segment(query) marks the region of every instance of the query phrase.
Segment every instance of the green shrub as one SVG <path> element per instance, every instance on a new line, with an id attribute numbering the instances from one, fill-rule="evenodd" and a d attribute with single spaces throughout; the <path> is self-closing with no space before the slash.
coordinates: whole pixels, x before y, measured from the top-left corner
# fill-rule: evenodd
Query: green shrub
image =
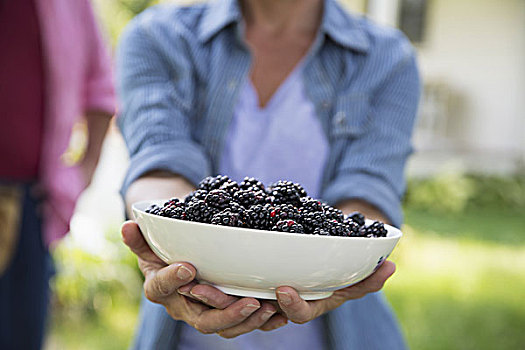
<path id="1" fill-rule="evenodd" d="M 460 213 L 470 208 L 486 208 L 497 207 L 512 210 L 525 210 L 525 176 L 521 175 L 507 176 L 478 175 L 455 173 L 444 173 L 430 178 L 409 180 L 404 203 L 407 207 L 439 212 Z"/>
<path id="2" fill-rule="evenodd" d="M 75 319 L 79 321 L 83 319 L 96 318 L 117 304 L 137 305 L 140 299 L 142 288 L 142 275 L 138 269 L 135 256 L 120 242 L 110 237 L 120 237 L 116 234 L 106 235 L 106 246 L 100 254 L 90 253 L 68 236 L 57 248 L 53 254 L 57 271 L 56 275 L 52 284 L 53 292 L 53 307 L 56 318 L 67 320 Z"/>
<path id="3" fill-rule="evenodd" d="M 454 173 L 447 173 L 438 175 L 430 179 L 418 180 L 409 181 L 405 201 L 406 205 L 420 209 L 443 212 L 460 212 L 464 210 L 472 194 L 474 187 L 469 179 L 460 174 Z"/>

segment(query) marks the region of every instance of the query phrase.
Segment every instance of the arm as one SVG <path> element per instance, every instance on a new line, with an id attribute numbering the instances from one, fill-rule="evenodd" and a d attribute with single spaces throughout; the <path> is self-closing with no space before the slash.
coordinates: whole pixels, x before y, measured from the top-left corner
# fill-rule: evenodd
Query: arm
<path id="1" fill-rule="evenodd" d="M 86 114 L 88 138 L 86 151 L 80 165 L 86 183 L 89 184 L 91 181 L 100 157 L 103 142 L 111 119 L 111 115 L 105 112 L 92 111 Z"/>
<path id="2" fill-rule="evenodd" d="M 115 96 L 112 78 L 111 61 L 97 26 L 91 6 L 89 2 L 85 1 L 82 8 L 82 13 L 78 16 L 84 20 L 84 28 L 85 32 L 88 56 L 86 60 L 87 64 L 85 77 L 84 90 L 84 99 L 83 108 L 85 112 L 85 118 L 87 122 L 88 138 L 87 146 L 85 154 L 80 166 L 83 173 L 86 183 L 90 183 L 100 156 L 102 146 L 111 118 L 115 111 Z"/>
<path id="3" fill-rule="evenodd" d="M 118 55 L 120 107 L 119 124 L 130 154 L 130 166 L 123 185 L 123 192 L 128 210 L 132 203 L 139 200 L 165 198 L 185 195 L 204 177 L 209 174 L 210 165 L 204 150 L 192 139 L 190 123 L 194 110 L 192 103 L 194 86 L 191 61 L 185 55 L 187 48 L 180 38 L 174 37 L 171 45 L 179 45 L 177 57 L 172 57 L 168 63 L 151 33 L 155 28 L 142 29 L 135 21 L 122 37 Z M 219 333 L 226 338 L 246 333 L 263 326 L 272 327 L 273 322 L 282 323 L 282 316 L 272 317 L 277 310 L 274 305 L 251 298 L 238 298 L 226 295 L 215 290 L 217 298 L 205 304 L 199 302 L 199 286 L 194 280 L 197 270 L 188 263 L 165 264 L 149 248 L 135 223 L 128 221 L 123 225 L 121 230 L 124 242 L 138 257 L 139 266 L 145 277 L 144 290 L 145 296 L 153 302 L 163 305 L 172 318 L 184 321 L 203 333 Z"/>
<path id="4" fill-rule="evenodd" d="M 374 215 L 380 214 L 384 221 L 398 227 L 402 224 L 401 200 L 405 189 L 404 171 L 406 162 L 412 151 L 411 137 L 420 95 L 420 79 L 414 54 L 410 49 L 389 71 L 385 78 L 379 83 L 374 95 L 370 96 L 368 109 L 366 111 L 367 125 L 362 132 L 357 135 L 352 135 L 347 141 L 333 179 L 323 192 L 323 198 L 332 205 L 341 206 L 346 201 L 360 201 L 360 206 L 366 203 L 364 214 L 371 210 Z"/>
<path id="5" fill-rule="evenodd" d="M 196 188 L 188 181 L 182 177 L 165 171 L 158 170 L 156 171 L 152 171 L 139 178 L 130 185 L 126 194 L 125 201 L 129 216 L 132 217 L 131 205 L 136 202 L 150 199 L 167 198 L 176 197 L 182 199 Z"/>
<path id="6" fill-rule="evenodd" d="M 378 220 L 386 223 L 390 223 L 389 221 L 383 213 L 373 205 L 363 200 L 359 199 L 352 199 L 348 200 L 341 201 L 336 207 L 341 210 L 346 215 L 356 211 L 361 212 L 366 218 L 374 220 Z"/>
<path id="7" fill-rule="evenodd" d="M 169 314 L 175 319 L 184 321 L 203 333 L 217 333 L 226 338 L 234 337 L 251 331 L 255 329 L 270 330 L 277 328 L 287 323 L 283 315 L 276 315 L 277 307 L 268 302 L 264 302 L 251 298 L 240 298 L 227 295 L 208 285 L 201 285 L 194 281 L 196 270 L 190 263 L 175 263 L 168 266 L 155 255 L 144 240 L 137 225 L 133 221 L 128 221 L 123 225 L 121 230 L 124 242 L 138 257 L 139 266 L 145 277 L 144 292 L 148 299 L 165 306 Z M 129 187 L 126 197 L 126 206 L 129 212 L 133 202 L 151 198 L 183 197 L 194 189 L 193 185 L 182 177 L 163 171 L 152 171 L 132 183 Z M 210 295 L 209 300 L 202 298 L 206 295 Z"/>
<path id="8" fill-rule="evenodd" d="M 419 98 L 419 77 L 414 55 L 411 53 L 394 67 L 381 84 L 372 101 L 372 126 L 364 134 L 348 143 L 333 181 L 325 190 L 324 197 L 330 202 L 337 205 L 345 214 L 356 210 L 360 211 L 370 218 L 379 220 L 399 226 L 401 222 L 400 200 L 404 189 L 404 168 L 406 160 L 411 151 L 410 140 Z M 304 301 L 292 287 L 278 287 L 277 292 L 279 306 L 290 320 L 297 323 L 304 323 L 338 307 L 348 300 L 360 298 L 369 293 L 379 291 L 387 280 L 395 271 L 395 265 L 389 261 L 385 261 L 376 272 L 358 284 L 336 291 L 330 298 L 311 302 Z"/>

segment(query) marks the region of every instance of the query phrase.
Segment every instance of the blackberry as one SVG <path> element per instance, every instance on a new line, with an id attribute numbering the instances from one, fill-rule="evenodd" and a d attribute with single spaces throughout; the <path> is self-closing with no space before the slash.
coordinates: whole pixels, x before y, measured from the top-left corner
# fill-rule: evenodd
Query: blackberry
<path id="1" fill-rule="evenodd" d="M 239 214 L 237 213 L 233 213 L 229 210 L 224 210 L 224 211 L 214 214 L 211 220 L 211 224 L 226 226 L 230 226 L 235 227 L 239 226 Z"/>
<path id="2" fill-rule="evenodd" d="M 304 229 L 302 225 L 292 220 L 282 220 L 280 221 L 279 221 L 273 226 L 271 230 L 274 231 L 286 232 L 295 233 L 304 233 Z"/>
<path id="3" fill-rule="evenodd" d="M 283 220 L 290 220 L 299 221 L 301 214 L 297 208 L 290 204 L 282 204 L 274 207 L 271 207 L 270 212 L 270 218 L 273 223 Z"/>
<path id="4" fill-rule="evenodd" d="M 205 199 L 206 204 L 210 207 L 213 208 L 220 210 L 223 210 L 227 208 L 232 200 L 232 197 L 225 190 L 217 189 L 215 190 L 211 190 L 207 195 Z"/>
<path id="5" fill-rule="evenodd" d="M 265 230 L 271 228 L 270 212 L 270 208 L 266 205 L 257 204 L 252 206 L 248 209 L 244 210 L 244 211 L 240 216 L 242 221 L 245 226 L 250 228 L 257 229 Z"/>
<path id="6" fill-rule="evenodd" d="M 306 197 L 306 192 L 299 184 L 293 183 L 289 181 L 284 181 L 282 180 L 270 186 L 269 193 L 273 198 L 273 202 L 276 204 L 291 204 L 295 206 L 300 206 L 300 200 L 302 197 Z"/>
<path id="7" fill-rule="evenodd" d="M 173 198 L 164 203 L 164 204 L 162 208 L 160 208 L 160 212 L 157 214 L 161 216 L 184 220 L 185 218 L 185 204 L 182 202 L 177 198 Z"/>
<path id="8" fill-rule="evenodd" d="M 210 176 L 207 177 L 202 180 L 198 185 L 198 189 L 209 191 L 216 189 L 219 189 L 221 186 L 229 181 L 231 181 L 228 176 L 223 175 L 219 175 L 214 177 Z"/>
<path id="9" fill-rule="evenodd" d="M 344 223 L 347 227 L 348 231 L 348 234 L 347 235 L 351 237 L 357 237 L 361 236 L 361 228 L 362 226 L 357 223 L 357 222 L 350 218 L 346 218 L 348 219 L 345 219 Z"/>
<path id="10" fill-rule="evenodd" d="M 147 213 L 148 213 L 156 215 L 160 215 L 162 208 L 155 204 L 154 204 L 149 207 L 149 208 L 144 211 Z"/>
<path id="11" fill-rule="evenodd" d="M 307 193 L 305 189 L 299 184 L 298 183 L 294 183 L 293 185 L 297 192 L 301 198 L 306 197 L 307 197 Z"/>
<path id="12" fill-rule="evenodd" d="M 314 234 L 315 230 L 318 229 L 324 229 L 323 225 L 327 219 L 325 214 L 322 212 L 306 212 L 308 213 L 303 213 L 302 218 L 301 216 L 300 222 L 303 226 L 305 230 L 305 232 L 309 233 Z"/>
<path id="13" fill-rule="evenodd" d="M 306 197 L 302 197 L 300 200 L 301 204 L 301 211 L 302 213 L 313 212 L 323 212 L 323 207 L 321 202 L 317 200 L 307 196 Z"/>
<path id="14" fill-rule="evenodd" d="M 205 223 L 209 223 L 213 215 L 219 211 L 214 208 L 207 206 L 205 201 L 200 199 L 193 199 L 186 205 L 186 212 L 187 218 L 191 221 L 195 221 Z"/>
<path id="15" fill-rule="evenodd" d="M 208 191 L 199 189 L 192 192 L 188 195 L 185 197 L 184 202 L 186 205 L 195 198 L 196 199 L 205 200 L 206 197 L 208 193 Z"/>
<path id="16" fill-rule="evenodd" d="M 241 213 L 246 209 L 238 203 L 232 200 L 229 205 L 228 209 L 233 213 Z"/>
<path id="17" fill-rule="evenodd" d="M 262 204 L 266 203 L 266 194 L 261 191 L 243 190 L 239 190 L 234 194 L 233 199 L 237 202 L 242 205 L 246 208 L 248 208 L 253 205 Z"/>
<path id="18" fill-rule="evenodd" d="M 265 188 L 264 184 L 255 178 L 251 177 L 245 177 L 243 181 L 239 184 L 240 189 L 247 190 L 252 190 L 257 189 L 265 192 Z"/>
<path id="19" fill-rule="evenodd" d="M 362 227 L 362 234 L 367 237 L 386 237 L 386 236 L 388 232 L 385 227 L 383 223 L 378 221 L 374 221 L 372 224 L 365 228 L 363 229 Z"/>
<path id="20" fill-rule="evenodd" d="M 341 210 L 335 208 L 325 203 L 322 203 L 324 213 L 329 220 L 335 220 L 338 222 L 342 223 L 344 220 L 344 216 Z"/>
<path id="21" fill-rule="evenodd" d="M 348 228 L 345 224 L 338 222 L 335 220 L 328 220 L 330 221 L 326 221 L 323 227 L 331 236 L 348 236 Z"/>
<path id="22" fill-rule="evenodd" d="M 360 227 L 361 226 L 365 225 L 365 219 L 364 215 L 357 211 L 352 213 L 347 216 L 347 219 L 350 219 L 357 223 Z"/>
<path id="23" fill-rule="evenodd" d="M 328 236 L 329 234 L 329 233 L 326 229 L 319 227 L 318 227 L 311 233 L 315 235 L 319 235 Z"/>
<path id="24" fill-rule="evenodd" d="M 219 189 L 226 191 L 231 196 L 233 196 L 240 188 L 236 181 L 230 180 L 228 180 L 228 181 L 222 184 Z"/>
<path id="25" fill-rule="evenodd" d="M 163 206 L 165 207 L 170 206 L 177 206 L 184 207 L 184 203 L 179 200 L 179 198 L 175 198 L 175 197 L 170 199 L 166 202 L 165 202 Z"/>
<path id="26" fill-rule="evenodd" d="M 160 213 L 159 215 L 166 217 L 182 220 L 186 220 L 186 215 L 184 207 L 171 205 L 166 207 L 162 208 Z"/>
<path id="27" fill-rule="evenodd" d="M 245 227 L 250 228 L 249 222 L 250 222 L 245 213 L 246 213 L 247 209 L 246 209 L 238 203 L 233 201 L 232 201 L 227 209 L 233 213 L 238 215 L 238 219 L 239 221 L 238 226 L 241 227 Z"/>

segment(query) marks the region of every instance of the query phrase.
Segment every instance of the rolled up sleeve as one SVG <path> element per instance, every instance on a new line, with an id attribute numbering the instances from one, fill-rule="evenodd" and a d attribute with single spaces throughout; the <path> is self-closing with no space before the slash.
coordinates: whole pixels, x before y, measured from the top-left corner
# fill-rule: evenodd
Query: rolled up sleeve
<path id="1" fill-rule="evenodd" d="M 394 66 L 380 83 L 376 91 L 370 100 L 370 123 L 362 134 L 354 138 L 349 138 L 346 142 L 334 177 L 323 192 L 323 199 L 333 205 L 347 199 L 361 199 L 377 207 L 389 220 L 393 225 L 399 227 L 403 220 L 401 204 L 401 200 L 405 190 L 404 170 L 408 157 L 412 152 L 411 138 L 420 96 L 420 78 L 414 53 L 411 49 L 405 57 Z"/>
<path id="2" fill-rule="evenodd" d="M 122 193 L 125 193 L 130 184 L 146 173 L 155 170 L 164 170 L 184 177 L 195 184 L 210 173 L 210 162 L 203 148 L 192 138 L 191 121 L 194 111 L 194 86 L 193 69 L 183 42 L 173 38 L 171 45 L 177 45 L 177 54 L 168 59 L 150 33 L 150 28 L 145 28 L 135 21 L 127 29 L 121 39 L 117 54 L 117 78 L 120 109 L 117 121 L 126 143 L 130 156 L 130 165 L 123 184 Z"/>

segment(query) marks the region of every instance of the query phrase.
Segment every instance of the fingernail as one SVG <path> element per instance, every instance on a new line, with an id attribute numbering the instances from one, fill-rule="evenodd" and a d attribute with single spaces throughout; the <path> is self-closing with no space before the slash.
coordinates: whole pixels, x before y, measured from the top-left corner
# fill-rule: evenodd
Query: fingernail
<path id="1" fill-rule="evenodd" d="M 277 291 L 278 297 L 279 295 L 279 300 L 282 304 L 286 305 L 290 305 L 292 303 L 292 299 L 289 293 L 285 292 Z"/>
<path id="2" fill-rule="evenodd" d="M 277 329 L 286 325 L 287 325 L 288 321 L 284 321 L 280 323 L 273 327 L 272 330 Z"/>
<path id="3" fill-rule="evenodd" d="M 283 327 L 283 326 L 287 325 L 288 321 L 283 321 L 282 323 L 278 324 L 277 328 Z"/>
<path id="4" fill-rule="evenodd" d="M 186 284 L 188 285 L 181 286 L 178 290 L 179 293 L 186 293 L 188 294 L 194 286 L 192 285 Z"/>
<path id="5" fill-rule="evenodd" d="M 192 295 L 187 291 L 184 291 L 179 288 L 178 290 L 177 290 L 179 294 L 189 297 Z"/>
<path id="6" fill-rule="evenodd" d="M 246 317 L 250 315 L 258 309 L 260 308 L 260 306 L 252 304 L 248 304 L 240 311 L 241 315 Z"/>
<path id="7" fill-rule="evenodd" d="M 192 271 L 186 267 L 182 265 L 178 268 L 177 273 L 177 277 L 181 280 L 186 280 L 191 277 L 192 273 Z"/>
<path id="8" fill-rule="evenodd" d="M 270 310 L 266 311 L 262 314 L 261 319 L 264 323 L 265 322 L 272 317 L 275 313 L 275 311 L 271 311 Z"/>
<path id="9" fill-rule="evenodd" d="M 207 303 L 208 301 L 208 300 L 205 296 L 197 294 L 194 293 L 190 291 L 191 296 L 192 296 L 197 299 L 204 303 Z"/>

